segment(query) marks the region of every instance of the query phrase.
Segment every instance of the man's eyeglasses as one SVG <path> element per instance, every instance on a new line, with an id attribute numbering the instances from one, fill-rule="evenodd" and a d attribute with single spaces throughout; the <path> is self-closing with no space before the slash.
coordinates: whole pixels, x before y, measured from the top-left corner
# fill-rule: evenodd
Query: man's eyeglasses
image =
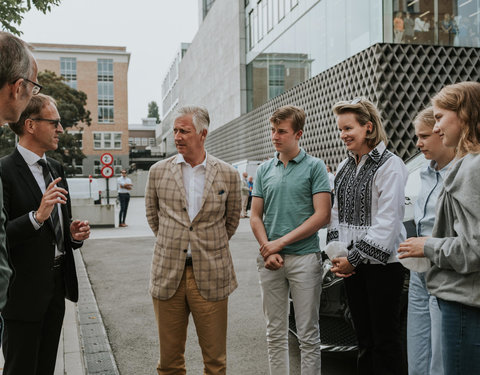
<path id="1" fill-rule="evenodd" d="M 33 84 L 34 86 L 32 92 L 33 95 L 37 95 L 41 90 L 43 87 L 43 86 L 36 82 L 30 80 L 26 78 L 22 78 L 26 81 Z"/>
<path id="2" fill-rule="evenodd" d="M 41 121 L 48 122 L 56 128 L 54 129 L 58 128 L 59 125 L 61 125 L 61 120 L 59 119 L 50 119 L 36 118 L 32 118 L 29 120 L 36 121 Z"/>

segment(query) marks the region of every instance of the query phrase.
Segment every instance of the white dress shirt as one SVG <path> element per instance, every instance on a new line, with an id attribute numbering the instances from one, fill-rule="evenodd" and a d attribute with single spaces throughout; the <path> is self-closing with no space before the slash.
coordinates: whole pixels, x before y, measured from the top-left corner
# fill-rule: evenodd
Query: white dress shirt
<path id="1" fill-rule="evenodd" d="M 186 162 L 182 154 L 178 154 L 176 160 L 177 164 L 182 164 L 183 183 L 186 194 L 187 211 L 191 222 L 192 222 L 200 210 L 201 206 L 205 183 L 206 161 L 206 155 L 202 163 L 194 167 Z M 188 249 L 187 256 L 191 257 L 190 243 Z"/>
<path id="2" fill-rule="evenodd" d="M 43 159 L 47 162 L 45 154 L 41 158 L 33 152 L 20 145 L 17 145 L 17 149 L 27 164 L 35 179 L 43 195 L 46 190 L 45 181 L 43 175 L 43 168 L 38 164 L 38 160 Z M 42 225 L 38 225 L 33 215 L 34 211 L 29 212 L 30 221 L 36 230 L 40 229 Z M 61 227 L 63 233 L 64 229 L 63 224 L 63 217 L 61 208 L 61 204 L 57 204 L 59 219 Z M 55 257 L 63 254 L 56 245 L 55 250 Z"/>

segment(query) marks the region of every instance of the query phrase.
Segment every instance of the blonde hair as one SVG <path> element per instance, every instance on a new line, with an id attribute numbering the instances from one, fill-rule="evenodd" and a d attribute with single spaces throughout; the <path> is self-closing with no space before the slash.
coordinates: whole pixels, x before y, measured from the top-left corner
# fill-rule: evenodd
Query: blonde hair
<path id="1" fill-rule="evenodd" d="M 367 146 L 373 149 L 375 147 L 382 141 L 387 145 L 387 138 L 381 119 L 380 113 L 374 104 L 366 98 L 357 98 L 351 101 L 341 101 L 336 103 L 332 108 L 333 112 L 336 116 L 347 113 L 351 113 L 355 115 L 356 120 L 363 126 L 367 124 L 367 122 L 371 122 L 372 126 L 372 130 L 366 134 L 366 140 Z"/>
<path id="2" fill-rule="evenodd" d="M 476 82 L 463 82 L 455 84 L 449 85 L 444 88 L 432 98 L 432 104 L 443 109 L 455 112 L 462 125 L 462 133 L 457 148 L 457 157 L 462 157 L 469 153 L 480 153 L 480 83 Z"/>
<path id="3" fill-rule="evenodd" d="M 422 124 L 427 126 L 433 129 L 435 122 L 434 114 L 432 106 L 429 106 L 417 114 L 417 115 L 413 121 L 413 124 L 416 126 Z"/>

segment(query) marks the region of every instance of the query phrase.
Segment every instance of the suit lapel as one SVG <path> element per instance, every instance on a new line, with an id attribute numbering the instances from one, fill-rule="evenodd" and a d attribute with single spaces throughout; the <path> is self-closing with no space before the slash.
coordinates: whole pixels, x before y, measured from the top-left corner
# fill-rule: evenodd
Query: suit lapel
<path id="1" fill-rule="evenodd" d="M 199 214 L 202 210 L 209 192 L 211 190 L 214 179 L 217 174 L 217 170 L 215 161 L 213 160 L 207 154 L 207 159 L 205 177 L 205 182 L 204 187 L 201 204 Z M 199 216 L 198 214 L 197 217 Z"/>
<path id="2" fill-rule="evenodd" d="M 38 184 L 33 175 L 29 167 L 16 148 L 14 152 L 14 156 L 15 164 L 17 165 L 20 178 L 23 180 L 27 188 L 29 189 L 37 207 L 40 206 L 41 200 L 43 195 Z"/>
<path id="3" fill-rule="evenodd" d="M 183 207 L 187 207 L 186 200 L 186 193 L 183 182 L 183 177 L 181 164 L 176 162 L 176 156 L 173 160 L 172 158 L 171 172 L 178 187 L 182 195 L 183 205 Z"/>

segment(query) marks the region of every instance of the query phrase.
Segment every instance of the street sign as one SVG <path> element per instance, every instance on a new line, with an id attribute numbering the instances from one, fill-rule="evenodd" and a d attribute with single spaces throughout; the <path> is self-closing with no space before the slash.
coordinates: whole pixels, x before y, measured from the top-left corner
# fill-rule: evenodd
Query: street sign
<path id="1" fill-rule="evenodd" d="M 114 173 L 114 169 L 110 166 L 109 165 L 105 165 L 101 170 L 101 173 L 103 177 L 108 179 L 112 177 Z"/>
<path id="2" fill-rule="evenodd" d="M 102 153 L 100 160 L 102 164 L 107 165 L 111 165 L 113 162 L 113 156 L 109 153 L 104 153 L 103 155 Z"/>

